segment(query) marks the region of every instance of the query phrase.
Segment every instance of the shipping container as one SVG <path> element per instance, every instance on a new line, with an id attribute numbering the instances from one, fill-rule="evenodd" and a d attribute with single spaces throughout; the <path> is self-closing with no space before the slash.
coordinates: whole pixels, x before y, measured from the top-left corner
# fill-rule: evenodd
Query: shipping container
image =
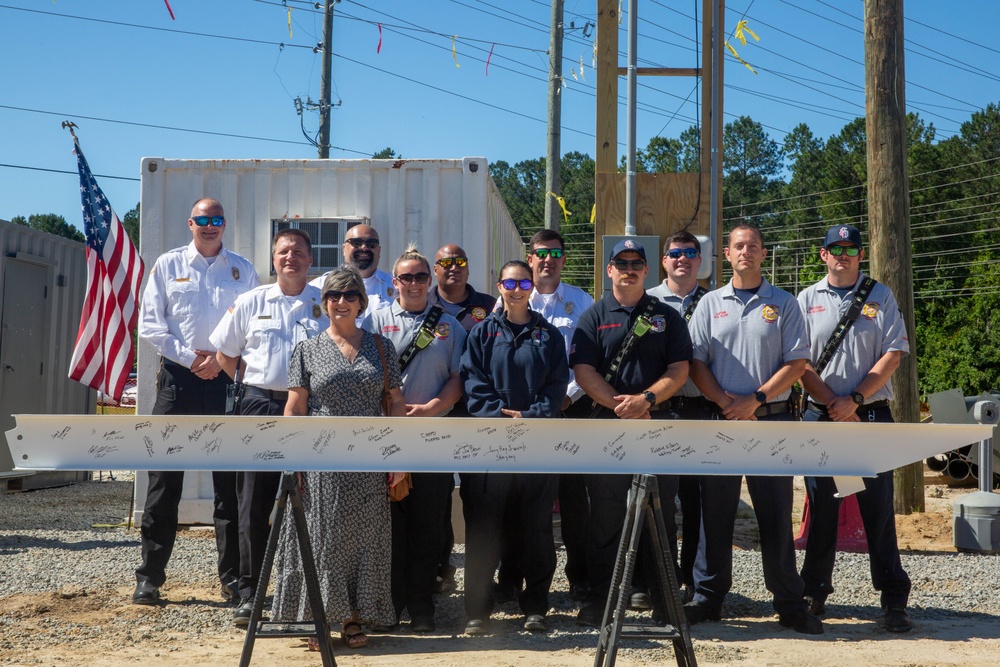
<path id="1" fill-rule="evenodd" d="M 470 284 L 479 291 L 495 294 L 499 268 L 508 260 L 525 258 L 524 245 L 489 174 L 488 161 L 480 156 L 459 159 L 331 160 L 198 160 L 143 158 L 141 166 L 141 254 L 150 268 L 161 253 L 191 242 L 187 221 L 193 203 L 201 197 L 216 197 L 223 205 L 227 220 L 224 245 L 253 261 L 263 283 L 273 282 L 269 241 L 277 230 L 291 225 L 308 231 L 314 243 L 314 262 L 311 273 L 317 276 L 339 265 L 342 259 L 341 244 L 347 229 L 360 221 L 377 229 L 382 245 L 380 268 L 390 273 L 393 263 L 411 241 L 433 261 L 433 255 L 443 244 L 458 243 L 469 256 Z M 211 523 L 211 476 L 205 473 L 187 474 L 180 515 L 182 523 Z M 150 346 L 140 343 L 138 369 L 138 413 L 148 415 L 154 402 L 157 356 Z M 141 512 L 147 481 L 145 473 L 136 478 L 136 519 Z"/>
<path id="2" fill-rule="evenodd" d="M 86 259 L 84 243 L 0 220 L 0 244 L 3 250 L 0 260 L 0 329 L 0 428 L 4 432 L 16 426 L 12 414 L 84 414 L 94 412 L 97 393 L 67 377 L 86 291 Z M 89 472 L 60 471 L 34 472 L 14 471 L 4 433 L 0 453 L 0 491 L 30 489 L 58 485 L 89 478 Z"/>

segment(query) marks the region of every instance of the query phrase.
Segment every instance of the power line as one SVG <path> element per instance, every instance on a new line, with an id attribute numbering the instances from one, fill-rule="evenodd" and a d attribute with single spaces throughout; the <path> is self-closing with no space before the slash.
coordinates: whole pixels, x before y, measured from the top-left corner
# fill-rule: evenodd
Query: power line
<path id="1" fill-rule="evenodd" d="M 68 174 L 79 176 L 79 171 L 61 170 L 46 168 L 0 163 L 0 167 L 27 170 L 47 172 L 53 173 Z M 141 178 L 116 176 L 101 174 L 94 174 L 94 176 L 104 179 L 112 179 L 132 181 L 140 181 Z"/>

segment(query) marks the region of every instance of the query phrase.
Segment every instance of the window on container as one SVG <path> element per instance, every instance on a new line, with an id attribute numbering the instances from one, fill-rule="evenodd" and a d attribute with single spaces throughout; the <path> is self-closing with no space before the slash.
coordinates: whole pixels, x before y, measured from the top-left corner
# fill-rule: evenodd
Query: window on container
<path id="1" fill-rule="evenodd" d="M 340 266 L 342 259 L 342 243 L 347 231 L 352 227 L 358 224 L 367 224 L 365 218 L 335 218 L 321 219 L 299 218 L 289 219 L 284 218 L 272 220 L 272 236 L 281 230 L 291 228 L 300 229 L 308 233 L 312 242 L 313 264 L 309 274 L 317 276 Z M 269 272 L 275 275 L 273 264 Z"/>

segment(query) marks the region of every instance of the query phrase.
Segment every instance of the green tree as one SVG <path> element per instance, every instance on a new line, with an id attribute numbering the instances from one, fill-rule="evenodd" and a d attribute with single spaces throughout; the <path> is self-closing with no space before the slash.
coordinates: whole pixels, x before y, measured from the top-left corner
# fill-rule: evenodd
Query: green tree
<path id="1" fill-rule="evenodd" d="M 780 178 L 784 157 L 782 148 L 768 136 L 762 125 L 746 116 L 741 117 L 725 125 L 723 135 L 724 150 L 723 161 L 723 205 L 728 211 L 726 216 L 735 223 L 753 215 L 766 214 L 770 208 L 760 203 L 778 197 L 783 183 Z"/>
<path id="2" fill-rule="evenodd" d="M 38 230 L 81 242 L 85 242 L 85 237 L 78 229 L 68 224 L 63 216 L 50 213 L 48 214 L 35 214 L 31 215 L 26 219 L 22 216 L 16 216 L 12 218 L 11 222 Z"/>
<path id="3" fill-rule="evenodd" d="M 397 154 L 392 148 L 388 147 L 373 154 L 373 159 L 400 159 L 403 157 Z"/>

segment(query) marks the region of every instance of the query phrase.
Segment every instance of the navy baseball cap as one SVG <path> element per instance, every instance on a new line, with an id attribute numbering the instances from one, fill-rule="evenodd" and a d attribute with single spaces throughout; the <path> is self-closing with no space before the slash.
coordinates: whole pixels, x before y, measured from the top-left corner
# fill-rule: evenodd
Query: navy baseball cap
<path id="1" fill-rule="evenodd" d="M 856 227 L 849 225 L 838 225 L 830 229 L 826 235 L 824 244 L 824 248 L 840 242 L 848 242 L 862 249 L 861 234 Z"/>
<path id="2" fill-rule="evenodd" d="M 637 252 L 645 262 L 646 260 L 646 254 L 643 246 L 638 241 L 631 239 L 623 239 L 614 245 L 609 257 L 609 261 L 614 260 L 617 255 L 623 252 L 628 251 Z"/>

